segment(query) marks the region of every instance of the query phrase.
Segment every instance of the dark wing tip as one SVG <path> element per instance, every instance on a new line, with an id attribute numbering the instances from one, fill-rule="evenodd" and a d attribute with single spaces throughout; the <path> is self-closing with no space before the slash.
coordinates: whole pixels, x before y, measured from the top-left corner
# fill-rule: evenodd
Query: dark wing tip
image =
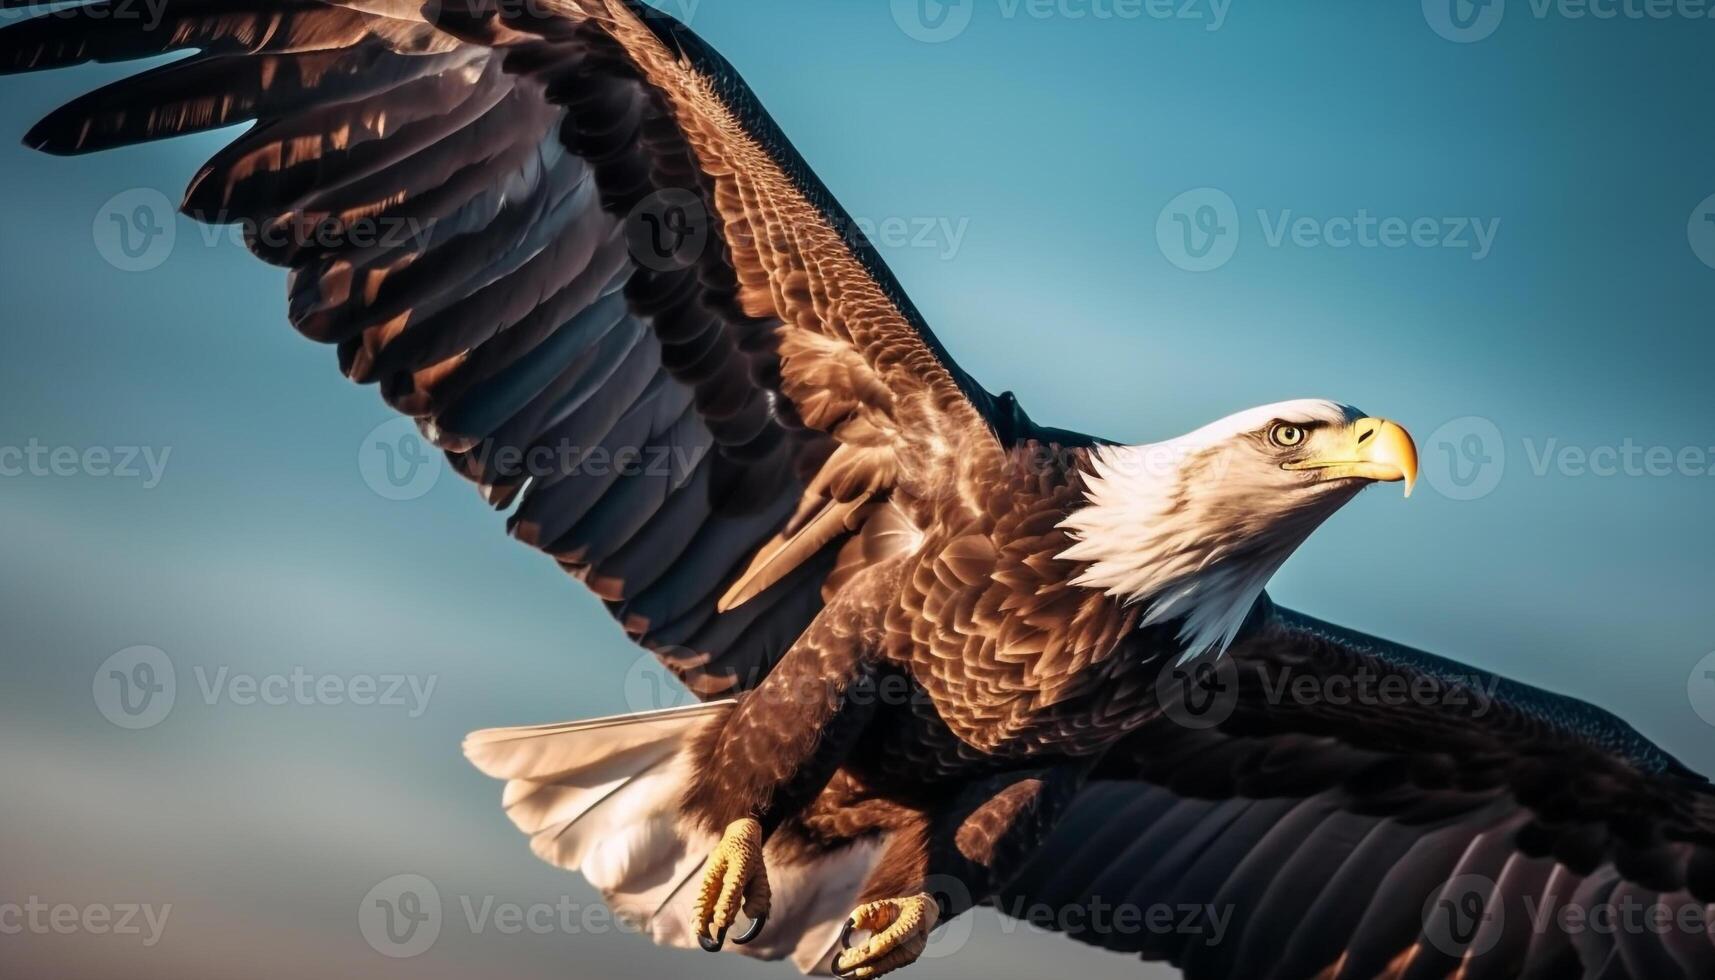
<path id="1" fill-rule="evenodd" d="M 75 100 L 53 111 L 36 123 L 23 137 L 23 144 L 31 149 L 56 156 L 67 157 L 91 154 L 127 144 L 136 140 L 115 139 L 102 133 L 95 120 L 82 108 L 88 98 Z"/>
<path id="2" fill-rule="evenodd" d="M 94 152 L 98 147 L 82 147 L 77 142 L 68 140 L 63 132 L 55 132 L 59 128 L 54 125 L 56 112 L 36 123 L 23 137 L 21 143 L 28 149 L 56 156 L 67 157 Z"/>

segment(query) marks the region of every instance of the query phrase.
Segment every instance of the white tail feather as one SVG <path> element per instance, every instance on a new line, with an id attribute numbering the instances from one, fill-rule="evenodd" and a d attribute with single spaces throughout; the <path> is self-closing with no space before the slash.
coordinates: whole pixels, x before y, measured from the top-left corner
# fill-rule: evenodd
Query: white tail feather
<path id="1" fill-rule="evenodd" d="M 731 710 L 731 701 L 586 721 L 474 732 L 464 742 L 465 755 L 483 773 L 507 781 L 502 800 L 507 816 L 532 839 L 532 851 L 548 863 L 581 873 L 602 893 L 616 915 L 640 926 L 657 944 L 694 948 L 691 920 L 695 881 L 717 839 L 681 816 L 681 800 L 691 773 L 691 761 L 684 749 L 701 726 Z M 790 958 L 803 972 L 828 972 L 838 933 L 884 842 L 867 841 L 807 863 L 789 864 L 768 849 L 764 854 L 773 894 L 773 913 L 761 936 L 751 944 L 726 948 L 766 959 Z"/>

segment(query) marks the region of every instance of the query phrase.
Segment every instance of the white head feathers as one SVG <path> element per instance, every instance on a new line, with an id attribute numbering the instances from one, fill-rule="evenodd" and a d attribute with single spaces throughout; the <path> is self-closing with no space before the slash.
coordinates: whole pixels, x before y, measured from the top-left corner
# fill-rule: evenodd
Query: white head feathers
<path id="1" fill-rule="evenodd" d="M 1183 619 L 1180 635 L 1187 657 L 1223 650 L 1231 643 L 1272 575 L 1317 526 L 1362 488 L 1352 481 L 1320 482 L 1281 467 L 1268 442 L 1268 430 L 1277 421 L 1298 424 L 1346 424 L 1363 416 L 1354 409 L 1322 400 L 1298 400 L 1249 409 L 1167 442 L 1144 445 L 1102 447 L 1093 451 L 1085 488 L 1089 503 L 1062 522 L 1076 542 L 1058 557 L 1090 563 L 1074 583 L 1145 605 L 1144 625 Z"/>

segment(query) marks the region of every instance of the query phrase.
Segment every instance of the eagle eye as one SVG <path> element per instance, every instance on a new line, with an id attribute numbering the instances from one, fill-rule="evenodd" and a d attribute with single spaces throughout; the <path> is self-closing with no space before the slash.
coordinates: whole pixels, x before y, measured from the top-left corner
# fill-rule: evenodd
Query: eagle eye
<path id="1" fill-rule="evenodd" d="M 1293 448 L 1299 445 L 1305 440 L 1306 430 L 1301 426 L 1288 423 L 1277 423 L 1269 430 L 1269 438 L 1272 443 L 1282 448 Z"/>

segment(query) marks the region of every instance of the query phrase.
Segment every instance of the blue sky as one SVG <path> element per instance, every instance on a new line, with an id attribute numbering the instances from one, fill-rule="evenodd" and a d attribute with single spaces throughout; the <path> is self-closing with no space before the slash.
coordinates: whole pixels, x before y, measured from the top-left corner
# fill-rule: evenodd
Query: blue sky
<path id="1" fill-rule="evenodd" d="M 1252 404 L 1324 396 L 1403 422 L 1422 443 L 1427 479 L 1409 502 L 1394 487 L 1368 492 L 1316 535 L 1275 580 L 1279 601 L 1604 705 L 1706 773 L 1715 768 L 1715 689 L 1693 668 L 1715 648 L 1715 401 L 1709 394 L 1715 278 L 1715 130 L 1707 120 L 1707 18 L 1581 17 L 1544 0 L 1488 6 L 1464 29 L 1432 0 L 1418 4 L 969 0 L 937 8 L 925 0 L 671 0 L 740 69 L 823 179 L 867 228 L 948 349 L 992 390 L 1014 389 L 1037 420 L 1135 442 L 1168 437 Z M 182 219 L 154 268 L 128 273 L 112 219 L 117 194 L 177 194 L 225 134 L 68 161 L 33 155 L 0 139 L 0 299 L 0 467 L 0 753 L 0 847 L 9 857 L 0 900 L 173 904 L 161 941 L 144 952 L 124 936 L 5 936 L 25 960 L 135 976 L 392 976 L 647 977 L 694 968 L 715 977 L 790 973 L 654 950 L 632 935 L 508 935 L 466 916 L 462 904 L 589 902 L 583 884 L 536 861 L 498 812 L 498 788 L 465 766 L 456 746 L 466 730 L 625 711 L 638 660 L 597 603 L 544 559 L 504 538 L 500 520 L 450 475 L 407 501 L 372 492 L 359 458 L 388 413 L 283 323 L 283 275 Z M 917 976 L 1137 975 L 1134 963 L 982 921 L 972 941 Z M 403 872 L 435 881 L 449 911 L 441 939 L 421 957 L 385 960 L 363 942 L 356 913 L 372 885 Z M 177 701 L 161 723 L 133 732 L 106 721 L 91 689 L 108 658 L 141 645 L 161 650 L 177 675 Z M 125 71 L 102 67 L 0 80 L 0 133 L 20 134 L 50 108 Z M 243 680 L 336 677 L 346 703 L 246 703 Z M 416 680 L 397 706 L 350 704 L 358 678 Z M 139 476 L 103 475 L 129 446 Z M 54 450 L 74 452 L 70 475 L 55 475 Z"/>

